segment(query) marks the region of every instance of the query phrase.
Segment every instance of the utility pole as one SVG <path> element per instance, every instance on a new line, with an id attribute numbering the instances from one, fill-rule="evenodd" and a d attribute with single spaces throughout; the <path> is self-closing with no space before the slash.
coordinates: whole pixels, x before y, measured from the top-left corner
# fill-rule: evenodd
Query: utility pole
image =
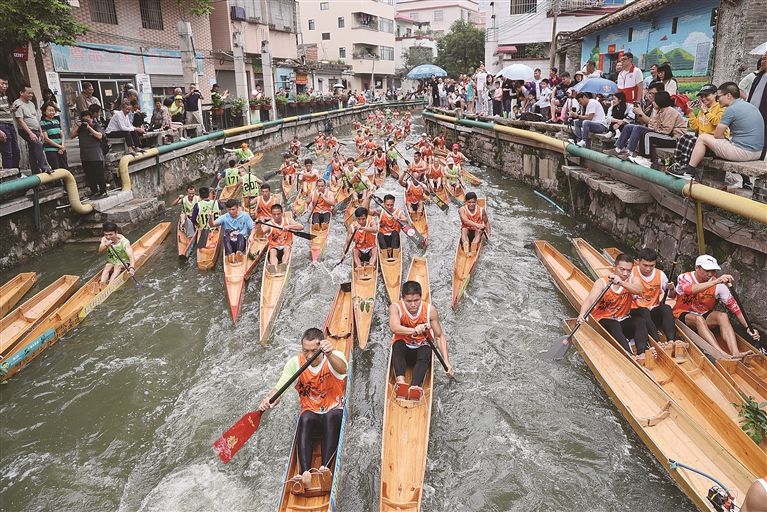
<path id="1" fill-rule="evenodd" d="M 264 80 L 264 84 L 263 91 L 266 96 L 270 98 L 271 108 L 271 112 L 273 112 L 274 119 L 277 119 L 277 113 L 275 97 L 274 78 L 273 73 L 271 52 L 270 45 L 270 25 L 271 21 L 270 17 L 269 0 L 265 2 L 266 10 L 266 39 L 261 41 L 261 51 L 262 73 Z M 293 19 L 297 21 L 297 12 Z"/>
<path id="2" fill-rule="evenodd" d="M 552 31 L 551 43 L 550 48 L 550 68 L 554 68 L 555 64 L 557 45 L 557 29 L 557 19 L 559 12 L 559 0 L 553 0 L 552 5 L 553 16 Z"/>
<path id="3" fill-rule="evenodd" d="M 239 98 L 243 98 L 247 101 L 249 98 L 245 65 L 244 48 L 244 44 L 242 34 L 238 29 L 233 32 L 233 52 L 235 76 L 236 96 Z M 247 104 L 243 110 L 243 115 L 246 125 L 250 123 L 250 110 Z"/>
<path id="4" fill-rule="evenodd" d="M 197 82 L 197 70 L 196 59 L 192 37 L 191 23 L 180 20 L 177 24 L 177 30 L 179 37 L 181 56 L 182 69 L 184 82 L 184 86 L 187 87 L 191 84 L 194 83 L 200 86 Z"/>

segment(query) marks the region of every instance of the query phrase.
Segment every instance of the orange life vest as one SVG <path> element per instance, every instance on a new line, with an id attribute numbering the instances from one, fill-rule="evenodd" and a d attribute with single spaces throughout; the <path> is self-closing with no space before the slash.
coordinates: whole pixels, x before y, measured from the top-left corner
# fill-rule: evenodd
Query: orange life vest
<path id="1" fill-rule="evenodd" d="M 399 312 L 400 318 L 400 323 L 403 327 L 414 328 L 419 325 L 429 323 L 431 304 L 422 301 L 415 316 L 410 315 L 403 301 L 400 301 L 395 304 Z M 420 334 L 406 335 L 394 334 L 392 338 L 392 344 L 397 341 L 402 340 L 409 346 L 417 347 L 427 344 L 427 339 L 430 335 L 428 330 Z"/>
<path id="2" fill-rule="evenodd" d="M 393 211 L 393 215 L 390 215 L 386 210 L 382 210 L 381 213 L 379 223 L 379 232 L 384 235 L 388 235 L 394 232 L 399 231 L 400 227 L 400 222 L 398 219 L 399 214 L 399 210 L 395 208 Z"/>
<path id="3" fill-rule="evenodd" d="M 426 170 L 427 166 L 426 162 L 424 160 L 420 160 L 420 161 L 416 163 L 415 161 L 411 162 L 410 166 L 409 167 L 410 172 L 416 171 L 418 172 L 422 172 Z"/>
<path id="4" fill-rule="evenodd" d="M 303 175 L 302 181 L 308 183 L 315 183 L 319 180 L 319 176 L 316 172 L 306 173 L 306 171 Z"/>
<path id="5" fill-rule="evenodd" d="M 714 309 L 717 300 L 716 295 L 716 290 L 717 286 L 712 286 L 707 289 L 697 294 L 685 294 L 677 296 L 673 311 L 673 315 L 677 318 L 683 313 L 688 312 L 692 312 L 700 314 L 704 314 Z M 698 282 L 694 277 L 694 272 L 689 272 L 679 277 L 680 281 L 685 275 L 691 282 Z"/>
<path id="6" fill-rule="evenodd" d="M 335 147 L 337 142 L 335 138 L 331 138 L 326 141 L 327 147 L 331 148 Z"/>
<path id="7" fill-rule="evenodd" d="M 316 213 L 329 213 L 332 209 L 332 205 L 326 198 L 324 194 L 320 195 L 318 190 L 313 190 L 311 197 L 311 202 L 315 205 L 313 212 Z"/>
<path id="8" fill-rule="evenodd" d="M 448 155 L 452 157 L 455 165 L 460 165 L 462 161 L 462 154 L 459 152 L 453 152 Z"/>
<path id="9" fill-rule="evenodd" d="M 416 185 L 412 179 L 408 181 L 406 189 L 406 202 L 410 204 L 415 204 L 423 201 L 424 197 L 424 191 L 422 185 Z"/>
<path id="10" fill-rule="evenodd" d="M 658 305 L 660 301 L 661 293 L 661 270 L 655 268 L 654 275 L 648 283 L 640 274 L 638 265 L 634 265 L 632 272 L 635 281 L 641 283 L 643 290 L 641 296 L 635 296 L 632 306 L 632 309 L 644 307 L 650 309 Z"/>
<path id="11" fill-rule="evenodd" d="M 484 214 L 484 209 L 480 206 L 476 204 L 475 211 L 472 213 L 468 208 L 466 204 L 460 208 L 464 213 L 465 217 L 470 221 L 478 224 L 483 222 Z M 462 220 L 462 227 L 473 230 L 475 228 L 466 224 Z"/>
<path id="12" fill-rule="evenodd" d="M 377 145 L 375 141 L 371 141 L 369 140 L 365 143 L 365 147 L 369 150 L 375 150 L 377 147 Z"/>
<path id="13" fill-rule="evenodd" d="M 260 220 L 271 218 L 271 210 L 272 206 L 276 203 L 276 196 L 272 195 L 270 196 L 269 200 L 265 201 L 262 196 L 259 195 L 256 202 L 257 208 L 256 217 Z"/>
<path id="14" fill-rule="evenodd" d="M 377 155 L 374 155 L 373 159 L 373 163 L 376 168 L 380 170 L 384 170 L 386 163 L 386 157 L 385 155 L 381 155 L 380 159 Z"/>
<path id="15" fill-rule="evenodd" d="M 357 229 L 354 235 L 354 239 L 355 247 L 359 250 L 364 251 L 368 251 L 376 246 L 376 233 L 374 232 L 366 231 L 362 229 Z M 368 222 L 364 227 L 369 227 L 369 220 Z"/>
<path id="16" fill-rule="evenodd" d="M 283 176 L 287 176 L 292 175 L 296 173 L 295 167 L 291 164 L 287 164 L 287 165 L 283 163 L 281 167 L 280 168 L 281 171 Z"/>
<path id="17" fill-rule="evenodd" d="M 437 165 L 433 164 L 430 168 L 429 173 L 429 177 L 433 178 L 431 179 L 436 179 L 442 177 L 442 169 L 441 165 Z"/>
<path id="18" fill-rule="evenodd" d="M 317 413 L 324 413 L 334 409 L 342 408 L 345 400 L 346 377 L 339 378 L 332 372 L 328 358 L 324 357 L 319 369 L 315 374 L 311 366 L 299 376 L 295 386 L 299 396 L 301 411 L 311 411 Z M 306 358 L 302 355 L 298 355 L 298 361 L 300 366 L 306 363 Z"/>
<path id="19" fill-rule="evenodd" d="M 268 236 L 268 244 L 270 248 L 279 248 L 287 246 L 292 246 L 293 240 L 293 234 L 289 231 L 272 228 Z M 277 226 L 284 227 L 287 225 L 287 219 L 283 216 L 281 224 L 273 220 L 272 223 Z"/>
<path id="20" fill-rule="evenodd" d="M 332 160 L 331 163 L 331 168 L 333 172 L 337 171 L 341 169 L 341 163 L 336 160 Z"/>
<path id="21" fill-rule="evenodd" d="M 625 287 L 620 287 L 619 292 L 614 292 L 612 284 L 605 294 L 594 309 L 591 314 L 596 320 L 607 319 L 623 320 L 629 316 L 633 299 L 632 295 Z M 599 278 L 603 286 L 607 282 L 605 278 Z"/>

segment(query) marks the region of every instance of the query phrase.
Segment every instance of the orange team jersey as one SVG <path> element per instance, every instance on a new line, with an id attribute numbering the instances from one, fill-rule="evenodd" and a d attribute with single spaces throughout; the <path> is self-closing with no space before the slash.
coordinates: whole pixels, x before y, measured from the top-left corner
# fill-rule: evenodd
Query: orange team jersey
<path id="1" fill-rule="evenodd" d="M 354 140 L 356 145 L 359 146 L 361 146 L 365 144 L 366 140 L 364 136 L 360 135 L 359 136 L 355 136 Z"/>
<path id="2" fill-rule="evenodd" d="M 375 141 L 368 140 L 365 144 L 366 149 L 370 151 L 372 151 L 376 149 L 377 147 L 377 145 Z"/>
<path id="3" fill-rule="evenodd" d="M 408 180 L 405 194 L 406 198 L 406 202 L 410 204 L 416 204 L 421 202 L 424 198 L 424 191 L 421 185 L 415 185 L 412 179 Z"/>
<path id="4" fill-rule="evenodd" d="M 690 312 L 698 314 L 705 314 L 713 310 L 716 305 L 717 299 L 721 301 L 733 315 L 739 315 L 741 311 L 737 303 L 726 285 L 722 284 L 718 284 L 696 294 L 692 293 L 691 288 L 693 284 L 698 284 L 694 271 L 682 274 L 678 277 L 676 290 L 678 295 L 673 310 L 673 315 L 678 318 L 683 313 Z"/>
<path id="5" fill-rule="evenodd" d="M 472 222 L 479 224 L 483 222 L 484 214 L 484 209 L 477 204 L 473 213 L 469 210 L 467 205 L 463 205 L 461 209 L 467 219 Z M 472 229 L 470 230 L 476 229 L 473 227 L 468 225 L 462 221 L 462 228 Z"/>
<path id="6" fill-rule="evenodd" d="M 431 178 L 436 179 L 442 177 L 442 170 L 441 166 L 436 165 L 432 165 L 431 167 L 430 165 L 429 175 Z"/>
<path id="7" fill-rule="evenodd" d="M 292 175 L 296 173 L 295 167 L 291 164 L 287 164 L 287 165 L 283 163 L 281 167 L 280 166 L 280 170 L 283 176 L 287 176 Z"/>
<path id="8" fill-rule="evenodd" d="M 303 175 L 302 181 L 308 183 L 314 183 L 318 181 L 319 180 L 319 176 L 316 171 L 313 168 L 312 172 L 305 172 Z"/>
<path id="9" fill-rule="evenodd" d="M 613 288 L 612 284 L 609 289 L 602 298 L 594 309 L 591 314 L 596 320 L 607 319 L 612 319 L 621 321 L 629 317 L 633 298 L 631 293 L 623 287 L 619 287 L 617 293 Z M 599 278 L 602 285 L 606 284 L 606 278 Z"/>
<path id="10" fill-rule="evenodd" d="M 460 165 L 462 161 L 462 155 L 460 152 L 456 153 L 457 152 L 452 152 L 448 155 L 452 157 L 455 165 Z"/>
<path id="11" fill-rule="evenodd" d="M 398 127 L 394 130 L 395 137 L 400 138 L 402 137 L 402 129 Z"/>
<path id="12" fill-rule="evenodd" d="M 320 136 L 316 136 L 314 140 L 316 146 L 321 147 L 324 145 L 325 141 L 324 137 Z"/>
<path id="13" fill-rule="evenodd" d="M 354 126 L 354 130 L 357 130 L 361 128 L 361 123 L 359 121 L 355 120 L 353 126 Z"/>
<path id="14" fill-rule="evenodd" d="M 259 195 L 256 203 L 257 211 L 256 213 L 257 219 L 262 220 L 266 219 L 271 218 L 271 209 L 274 204 L 276 204 L 276 196 L 270 196 L 269 200 L 265 201 L 262 196 Z"/>
<path id="15" fill-rule="evenodd" d="M 327 140 L 326 143 L 329 148 L 331 148 L 335 147 L 337 142 L 335 138 L 331 138 Z"/>
<path id="16" fill-rule="evenodd" d="M 422 156 L 427 157 L 433 156 L 433 150 L 431 146 L 429 145 L 424 145 L 421 150 L 421 152 Z"/>
<path id="17" fill-rule="evenodd" d="M 377 155 L 374 155 L 373 159 L 373 163 L 375 167 L 379 170 L 381 170 L 385 169 L 386 161 L 386 157 L 385 155 L 381 155 L 380 159 Z"/>
<path id="18" fill-rule="evenodd" d="M 395 208 L 393 211 L 393 215 L 389 214 L 387 211 L 382 209 L 380 216 L 379 225 L 379 232 L 384 235 L 388 235 L 394 232 L 399 231 L 400 227 L 400 221 L 398 220 L 399 214 L 399 210 Z"/>
<path id="19" fill-rule="evenodd" d="M 326 199 L 325 195 L 320 195 L 318 190 L 313 190 L 311 197 L 311 203 L 315 205 L 313 212 L 316 213 L 329 213 L 332 209 L 332 204 Z"/>
<path id="20" fill-rule="evenodd" d="M 310 366 L 307 370 L 301 373 L 295 385 L 298 394 L 302 412 L 309 411 L 322 414 L 335 409 L 343 408 L 345 399 L 346 376 L 337 374 L 333 370 L 327 358 L 325 356 L 318 368 Z M 299 367 L 306 363 L 306 359 L 302 354 L 297 356 Z"/>
<path id="21" fill-rule="evenodd" d="M 268 237 L 268 244 L 270 248 L 283 248 L 286 246 L 292 246 L 293 240 L 293 234 L 289 231 L 271 228 Z M 272 221 L 276 226 L 283 227 L 288 225 L 286 218 L 284 216 L 281 223 L 277 223 L 276 221 Z"/>
<path id="22" fill-rule="evenodd" d="M 414 328 L 419 325 L 429 323 L 431 304 L 422 301 L 416 314 L 411 316 L 402 300 L 395 304 L 399 312 L 400 318 L 400 323 L 403 327 Z M 405 335 L 399 334 L 394 334 L 392 338 L 392 344 L 397 341 L 404 341 L 408 347 L 416 348 L 427 344 L 427 340 L 429 331 L 427 330 L 420 334 Z"/>
<path id="23" fill-rule="evenodd" d="M 427 169 L 427 164 L 424 160 L 420 160 L 422 161 L 416 162 L 414 161 L 410 163 L 409 170 L 411 172 L 422 172 Z"/>
<path id="24" fill-rule="evenodd" d="M 376 232 L 372 232 L 361 229 L 357 229 L 354 235 L 354 239 L 355 247 L 359 250 L 364 251 L 368 251 L 376 246 Z M 368 227 L 370 222 L 368 222 L 364 227 Z"/>
<path id="25" fill-rule="evenodd" d="M 335 160 L 332 160 L 331 163 L 331 168 L 333 172 L 340 170 L 342 165 L 339 161 Z"/>
<path id="26" fill-rule="evenodd" d="M 632 309 L 644 307 L 650 309 L 654 308 L 659 304 L 661 296 L 663 272 L 659 269 L 654 269 L 651 277 L 648 282 L 640 273 L 638 264 L 632 268 L 632 281 L 640 283 L 644 289 L 640 296 L 635 296 L 632 306 Z"/>

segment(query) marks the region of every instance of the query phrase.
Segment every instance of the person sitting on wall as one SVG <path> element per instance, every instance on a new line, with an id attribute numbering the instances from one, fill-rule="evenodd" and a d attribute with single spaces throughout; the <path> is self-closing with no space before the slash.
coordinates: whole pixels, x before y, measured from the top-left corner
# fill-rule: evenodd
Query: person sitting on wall
<path id="1" fill-rule="evenodd" d="M 590 133 L 594 133 L 599 134 L 604 133 L 608 130 L 607 123 L 607 118 L 600 102 L 595 99 L 590 98 L 588 93 L 581 92 L 577 94 L 576 98 L 584 113 L 574 114 L 574 129 L 577 145 L 583 147 L 590 148 Z"/>
<path id="2" fill-rule="evenodd" d="M 682 136 L 677 142 L 674 154 L 674 161 L 668 172 L 675 174 L 689 163 L 694 148 L 700 134 L 713 134 L 721 119 L 725 110 L 716 99 L 717 87 L 713 84 L 705 84 L 697 94 L 699 107 L 699 111 L 697 115 L 690 111 L 689 120 L 689 131 Z"/>

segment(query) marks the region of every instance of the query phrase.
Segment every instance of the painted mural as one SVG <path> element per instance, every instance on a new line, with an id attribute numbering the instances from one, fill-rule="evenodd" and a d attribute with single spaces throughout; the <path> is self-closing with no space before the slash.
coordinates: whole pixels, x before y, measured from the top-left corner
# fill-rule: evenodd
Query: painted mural
<path id="1" fill-rule="evenodd" d="M 720 5 L 718 1 L 703 0 L 680 2 L 632 21 L 609 27 L 603 30 L 584 37 L 582 48 L 582 59 L 584 63 L 590 59 L 598 63 L 599 68 L 608 73 L 614 70 L 619 55 L 629 51 L 633 54 L 641 69 L 646 70 L 653 64 L 670 63 L 675 76 L 704 76 L 710 72 L 714 30 L 713 22 L 715 9 Z"/>

